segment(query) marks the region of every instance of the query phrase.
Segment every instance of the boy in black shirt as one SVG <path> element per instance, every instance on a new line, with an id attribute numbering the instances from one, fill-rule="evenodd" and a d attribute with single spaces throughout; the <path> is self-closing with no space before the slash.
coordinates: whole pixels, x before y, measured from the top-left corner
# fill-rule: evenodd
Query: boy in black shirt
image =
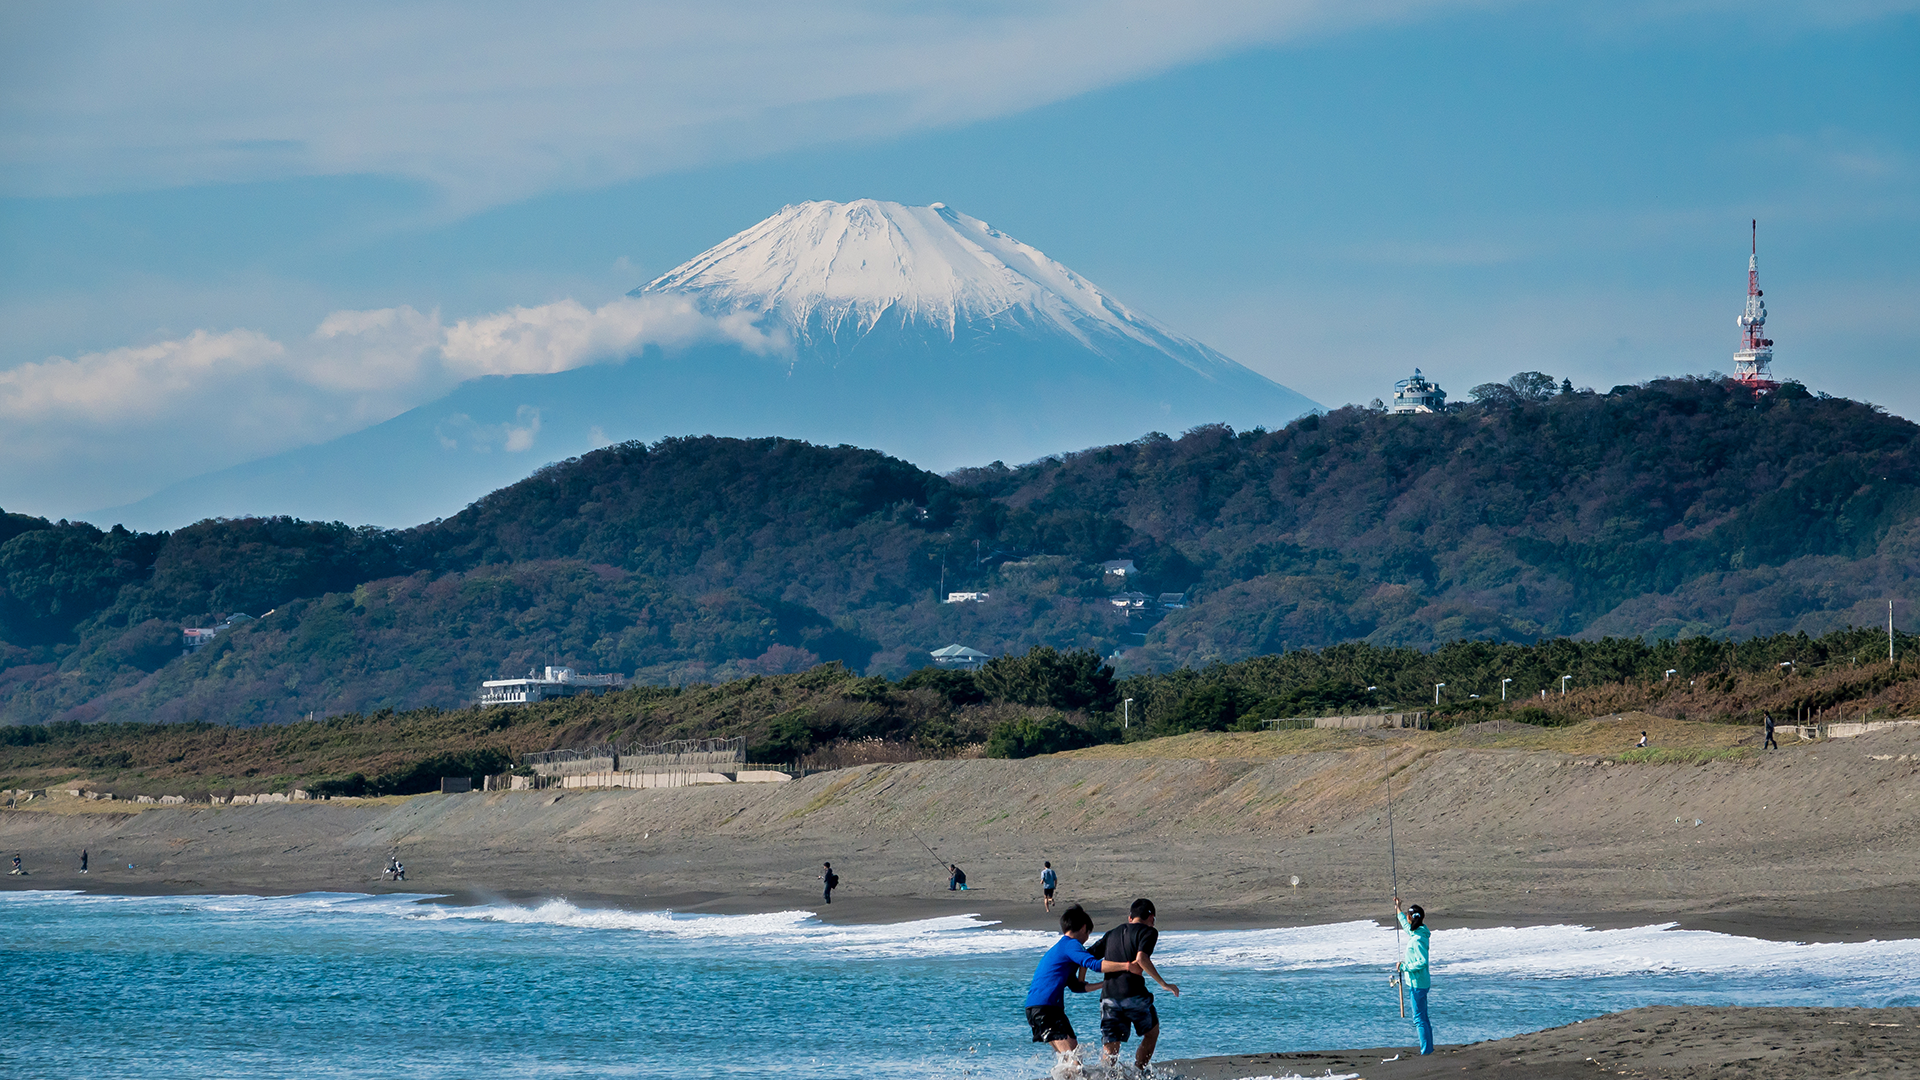
<path id="1" fill-rule="evenodd" d="M 1119 972 L 1108 976 L 1102 989 L 1100 1026 L 1103 1040 L 1103 1062 L 1111 1067 L 1130 1032 L 1139 1034 L 1142 1040 L 1135 1056 L 1135 1067 L 1145 1070 L 1157 1042 L 1159 1023 L 1152 996 L 1142 974 Z M 1087 950 L 1094 956 L 1126 964 L 1138 958 L 1143 973 L 1178 998 L 1179 988 L 1163 979 L 1150 958 L 1157 941 L 1155 905 L 1148 899 L 1140 898 L 1131 905 L 1128 922 L 1113 929 Z"/>

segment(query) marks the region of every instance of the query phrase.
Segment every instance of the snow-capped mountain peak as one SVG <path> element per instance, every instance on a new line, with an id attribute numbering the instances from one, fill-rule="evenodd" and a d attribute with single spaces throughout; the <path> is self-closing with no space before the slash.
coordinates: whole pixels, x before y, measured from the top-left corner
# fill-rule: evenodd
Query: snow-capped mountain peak
<path id="1" fill-rule="evenodd" d="M 1089 346 L 1105 331 L 1163 350 L 1206 349 L 1124 306 L 1083 277 L 1034 248 L 941 203 L 921 207 L 866 199 L 845 203 L 816 201 L 790 206 L 636 290 L 635 294 L 692 293 L 703 308 L 720 315 L 743 311 L 779 315 L 798 338 L 861 336 L 889 318 L 952 335 L 961 324 L 984 323 L 1058 328 Z"/>

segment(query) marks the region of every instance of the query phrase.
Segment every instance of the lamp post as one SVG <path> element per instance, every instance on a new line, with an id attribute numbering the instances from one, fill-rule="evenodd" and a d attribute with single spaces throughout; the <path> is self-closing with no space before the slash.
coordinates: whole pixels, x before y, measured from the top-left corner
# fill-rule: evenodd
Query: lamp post
<path id="1" fill-rule="evenodd" d="M 1434 702 L 1436 706 L 1439 704 L 1440 698 L 1440 689 L 1448 684 L 1443 682 L 1435 684 L 1435 698 Z"/>
<path id="2" fill-rule="evenodd" d="M 1571 679 L 1572 675 L 1563 675 L 1560 679 L 1560 695 L 1564 696 L 1566 692 L 1566 684 Z"/>
<path id="3" fill-rule="evenodd" d="M 1664 681 L 1670 681 L 1671 675 L 1677 672 L 1677 669 L 1667 669 L 1664 674 Z"/>
<path id="4" fill-rule="evenodd" d="M 1507 684 L 1508 684 L 1515 680 L 1511 678 L 1503 678 L 1502 683 L 1502 697 L 1501 699 L 1503 702 L 1507 701 Z"/>
<path id="5" fill-rule="evenodd" d="M 1123 699 L 1123 729 L 1130 727 L 1130 705 L 1134 699 L 1130 698 Z"/>

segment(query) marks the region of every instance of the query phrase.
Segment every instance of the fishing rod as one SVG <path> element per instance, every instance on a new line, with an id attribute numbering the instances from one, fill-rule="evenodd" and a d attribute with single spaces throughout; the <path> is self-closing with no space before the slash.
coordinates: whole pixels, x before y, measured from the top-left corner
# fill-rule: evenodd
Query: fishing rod
<path id="1" fill-rule="evenodd" d="M 1383 775 L 1385 783 L 1387 818 L 1389 833 L 1390 870 L 1392 878 L 1393 896 L 1396 903 L 1395 935 L 1396 939 L 1396 956 L 1402 955 L 1398 906 L 1397 855 L 1394 837 L 1391 797 L 1391 771 L 1386 749 L 1383 745 Z M 1406 1017 L 1405 998 L 1405 980 L 1397 959 L 1393 982 L 1398 992 L 1401 1018 Z"/>
<path id="2" fill-rule="evenodd" d="M 909 825 L 909 832 L 920 845 L 929 852 L 930 856 L 934 858 L 939 866 L 945 871 L 950 865 L 940 858 L 934 850 L 921 839 L 913 829 Z"/>

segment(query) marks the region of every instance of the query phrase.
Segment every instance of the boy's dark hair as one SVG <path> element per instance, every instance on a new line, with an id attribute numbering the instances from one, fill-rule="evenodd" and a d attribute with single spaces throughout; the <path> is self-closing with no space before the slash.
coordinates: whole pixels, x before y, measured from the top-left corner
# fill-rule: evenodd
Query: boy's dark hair
<path id="1" fill-rule="evenodd" d="M 1132 904 L 1129 911 L 1129 917 L 1135 919 L 1142 919 L 1156 916 L 1156 910 L 1152 900 L 1145 898 L 1138 898 Z"/>
<path id="2" fill-rule="evenodd" d="M 1091 918 L 1081 905 L 1075 904 L 1064 910 L 1061 915 L 1059 921 L 1063 934 L 1070 934 L 1082 928 L 1091 930 L 1093 924 Z"/>

